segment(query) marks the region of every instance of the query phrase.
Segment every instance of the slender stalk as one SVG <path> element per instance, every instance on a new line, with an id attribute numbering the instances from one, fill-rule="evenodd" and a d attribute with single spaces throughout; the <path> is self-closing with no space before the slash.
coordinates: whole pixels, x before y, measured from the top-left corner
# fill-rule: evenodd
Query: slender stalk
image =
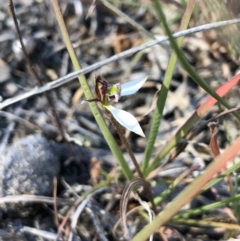
<path id="1" fill-rule="evenodd" d="M 124 129 L 115 119 L 109 111 L 106 111 L 106 113 L 114 127 L 118 134 L 128 153 L 132 160 L 139 177 L 141 178 L 144 183 L 144 187 L 146 187 L 154 212 L 157 213 L 156 208 L 156 206 L 154 202 L 152 193 L 144 177 L 139 165 L 131 148 L 124 134 Z"/>
<path id="2" fill-rule="evenodd" d="M 127 179 L 130 180 L 134 177 L 124 158 L 120 149 L 116 143 L 103 118 L 95 102 L 90 102 L 92 103 L 89 103 L 90 108 L 103 134 L 113 154 L 116 158 L 124 173 Z M 58 23 L 62 33 L 63 37 L 65 43 L 71 59 L 73 64 L 76 71 L 80 71 L 81 67 L 78 61 L 78 59 L 74 50 L 65 24 L 63 18 L 58 2 L 58 0 L 52 0 L 52 3 Z M 86 99 L 92 99 L 94 98 L 92 94 L 89 86 L 85 78 L 85 77 L 78 75 L 79 81 L 83 89 Z"/>
<path id="3" fill-rule="evenodd" d="M 141 170 L 139 165 L 131 148 L 127 140 L 124 135 L 124 129 L 115 119 L 109 111 L 107 114 L 107 115 L 109 118 L 114 127 L 118 134 L 128 153 L 132 160 L 139 177 L 144 178 Z"/>

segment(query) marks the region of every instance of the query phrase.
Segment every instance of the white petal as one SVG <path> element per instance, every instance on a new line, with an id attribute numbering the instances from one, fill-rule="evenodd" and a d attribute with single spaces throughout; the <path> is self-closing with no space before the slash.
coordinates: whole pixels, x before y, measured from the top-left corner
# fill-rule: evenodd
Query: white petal
<path id="1" fill-rule="evenodd" d="M 110 105 L 108 106 L 103 106 L 106 108 L 110 111 L 116 120 L 123 126 L 129 130 L 141 136 L 145 137 L 145 136 L 136 118 L 131 114 L 130 113 L 123 110 L 118 109 Z"/>
<path id="2" fill-rule="evenodd" d="M 140 89 L 147 79 L 149 77 L 146 77 L 146 78 L 138 80 L 130 81 L 121 85 L 121 96 L 125 96 L 134 94 L 135 93 Z"/>

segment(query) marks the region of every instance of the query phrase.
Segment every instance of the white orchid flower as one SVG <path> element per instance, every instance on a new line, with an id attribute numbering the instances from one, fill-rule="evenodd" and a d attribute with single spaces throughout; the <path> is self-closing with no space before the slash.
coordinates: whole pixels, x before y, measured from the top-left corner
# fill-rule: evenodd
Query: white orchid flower
<path id="1" fill-rule="evenodd" d="M 109 88 L 108 83 L 105 79 L 104 81 L 100 76 L 97 76 L 95 80 L 95 90 L 97 97 L 96 99 L 88 100 L 89 101 L 97 101 L 99 102 L 102 109 L 107 109 L 119 123 L 127 129 L 141 136 L 145 137 L 145 136 L 137 120 L 133 115 L 126 111 L 114 107 L 109 103 L 114 102 L 118 102 L 121 97 L 121 96 L 125 96 L 134 94 L 135 93 L 140 89 L 147 79 L 147 78 L 128 82 L 121 85 L 120 84 L 116 84 L 110 87 Z"/>

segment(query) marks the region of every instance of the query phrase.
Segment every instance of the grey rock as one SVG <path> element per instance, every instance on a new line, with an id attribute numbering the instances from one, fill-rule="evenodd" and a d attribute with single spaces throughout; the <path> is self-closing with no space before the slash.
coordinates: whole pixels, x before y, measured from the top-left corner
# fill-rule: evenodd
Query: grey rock
<path id="1" fill-rule="evenodd" d="M 8 147 L 5 152 L 1 153 L 0 160 L 0 198 L 9 195 L 21 195 L 23 194 L 47 196 L 52 195 L 53 183 L 53 178 L 59 174 L 60 168 L 60 164 L 58 151 L 56 149 L 56 143 L 48 140 L 44 137 L 40 135 L 31 135 L 17 141 Z M 0 205 L 0 218 L 5 212 L 10 216 L 26 217 L 38 210 L 37 206 L 30 203 L 10 203 Z"/>
<path id="2" fill-rule="evenodd" d="M 7 148 L 6 152 L 1 155 L 0 160 L 0 197 L 8 195 L 30 194 L 39 195 L 48 195 L 52 193 L 53 177 L 57 176 L 60 168 L 59 158 L 57 152 L 55 152 L 54 144 L 50 141 L 40 135 L 31 135 L 19 140 L 14 143 L 14 144 Z"/>
<path id="3" fill-rule="evenodd" d="M 96 157 L 102 160 L 106 160 L 105 166 L 112 165 L 114 158 L 110 154 L 109 150 L 80 147 L 76 145 L 70 144 L 70 146 L 65 143 L 57 143 L 39 134 L 30 135 L 16 141 L 12 144 L 7 146 L 5 151 L 2 152 L 0 156 L 0 198 L 10 195 L 21 195 L 25 194 L 43 196 L 52 196 L 53 190 L 53 177 L 60 177 L 60 171 L 69 183 L 74 182 L 77 180 L 82 180 L 87 183 L 90 179 L 89 174 L 89 161 L 91 157 Z M 0 204 L 0 221 L 4 216 L 11 217 L 19 217 L 24 218 L 30 215 L 34 215 L 38 212 L 41 205 L 27 202 L 23 203 L 11 203 Z M 70 160 L 76 164 L 67 166 L 65 160 Z M 71 150 L 69 153 L 69 146 Z M 75 166 L 79 168 L 73 168 Z"/>

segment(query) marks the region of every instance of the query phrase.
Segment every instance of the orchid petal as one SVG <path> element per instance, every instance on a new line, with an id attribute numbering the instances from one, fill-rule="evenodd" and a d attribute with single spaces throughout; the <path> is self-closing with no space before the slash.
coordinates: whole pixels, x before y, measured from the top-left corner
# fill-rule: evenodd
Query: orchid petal
<path id="1" fill-rule="evenodd" d="M 121 91 L 121 96 L 125 96 L 134 94 L 135 93 L 140 89 L 147 79 L 149 77 L 146 77 L 146 78 L 138 80 L 130 81 L 121 85 L 122 90 Z"/>
<path id="2" fill-rule="evenodd" d="M 108 106 L 104 106 L 105 108 L 109 110 L 117 121 L 123 126 L 127 129 L 143 137 L 145 137 L 145 136 L 136 118 L 131 114 L 130 113 L 123 110 L 118 109 L 110 105 L 106 105 Z"/>

